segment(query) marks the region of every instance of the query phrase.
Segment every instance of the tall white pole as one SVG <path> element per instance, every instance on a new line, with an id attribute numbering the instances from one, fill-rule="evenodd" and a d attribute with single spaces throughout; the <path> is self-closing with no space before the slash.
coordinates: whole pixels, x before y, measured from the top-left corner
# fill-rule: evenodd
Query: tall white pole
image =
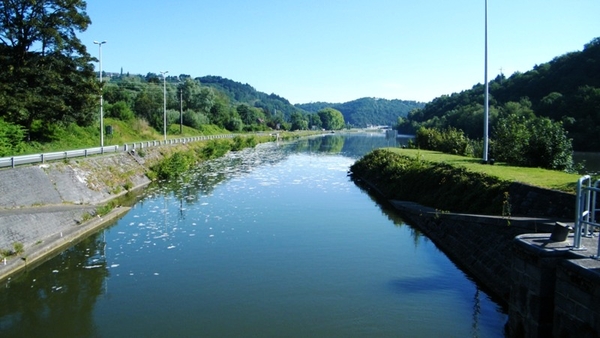
<path id="1" fill-rule="evenodd" d="M 182 94 L 183 88 L 181 88 L 180 91 L 180 135 L 182 135 L 182 118 L 183 114 L 182 107 Z"/>
<path id="2" fill-rule="evenodd" d="M 103 115 L 103 98 L 102 77 L 102 45 L 106 43 L 108 41 L 97 42 L 99 41 L 94 41 L 94 44 L 98 44 L 99 46 L 99 69 L 100 93 L 100 129 L 101 147 L 105 146 L 104 145 L 104 136 Z"/>
<path id="3" fill-rule="evenodd" d="M 163 76 L 163 85 L 164 101 L 164 105 L 163 109 L 164 113 L 163 115 L 164 119 L 163 124 L 164 136 L 164 140 L 166 144 L 166 137 L 167 133 L 166 126 L 167 128 L 166 109 L 166 73 L 167 75 L 168 71 L 163 71 L 165 72 L 160 72 Z"/>
<path id="4" fill-rule="evenodd" d="M 488 32 L 487 28 L 488 14 L 488 2 L 489 1 L 485 0 L 485 62 L 484 79 L 485 83 L 484 114 L 484 139 L 483 160 L 484 164 L 488 162 L 488 153 L 489 143 L 488 139 L 489 117 L 489 95 L 488 72 Z"/>

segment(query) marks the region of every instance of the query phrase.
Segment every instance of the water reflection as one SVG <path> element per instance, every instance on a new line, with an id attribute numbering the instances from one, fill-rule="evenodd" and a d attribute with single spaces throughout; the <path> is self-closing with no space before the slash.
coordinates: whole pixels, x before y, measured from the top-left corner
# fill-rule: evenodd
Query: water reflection
<path id="1" fill-rule="evenodd" d="M 103 292 L 105 280 L 109 275 L 104 254 L 105 244 L 100 233 L 89 237 L 50 261 L 5 283 L 3 292 L 0 292 L 0 332 L 2 337 L 91 337 L 96 336 L 92 312 L 97 299 Z"/>

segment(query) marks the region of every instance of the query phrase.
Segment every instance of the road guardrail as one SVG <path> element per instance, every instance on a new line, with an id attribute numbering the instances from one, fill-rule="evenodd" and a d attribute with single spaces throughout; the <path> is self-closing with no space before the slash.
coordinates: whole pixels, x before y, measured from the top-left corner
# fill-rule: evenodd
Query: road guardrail
<path id="1" fill-rule="evenodd" d="M 13 168 L 20 165 L 36 163 L 44 163 L 48 161 L 64 160 L 72 158 L 103 154 L 108 153 L 126 152 L 128 151 L 152 147 L 207 140 L 227 138 L 233 138 L 237 134 L 224 134 L 220 135 L 199 136 L 173 139 L 169 139 L 165 141 L 159 141 L 155 140 L 138 142 L 120 145 L 115 145 L 83 149 L 55 152 L 36 154 L 7 157 L 0 158 L 0 168 L 9 167 Z"/>

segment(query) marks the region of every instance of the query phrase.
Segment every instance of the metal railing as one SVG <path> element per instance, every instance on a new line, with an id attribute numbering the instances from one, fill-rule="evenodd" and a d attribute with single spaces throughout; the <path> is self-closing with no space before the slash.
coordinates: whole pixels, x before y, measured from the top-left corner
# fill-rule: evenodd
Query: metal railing
<path id="1" fill-rule="evenodd" d="M 600 180 L 597 180 L 592 186 L 592 181 L 591 176 L 586 175 L 579 178 L 577 185 L 576 208 L 573 248 L 573 250 L 586 250 L 582 245 L 582 238 L 592 238 L 594 235 L 594 229 L 600 227 L 600 223 L 597 223 L 596 218 L 596 213 L 599 209 L 597 207 L 597 194 L 600 190 Z M 592 258 L 599 259 L 600 257 L 600 238 L 599 236 L 598 250 L 597 254 Z"/>
<path id="2" fill-rule="evenodd" d="M 169 139 L 165 141 L 148 141 L 138 142 L 121 145 L 116 145 L 83 149 L 65 151 L 26 155 L 7 157 L 0 158 L 0 168 L 7 167 L 15 167 L 19 165 L 38 163 L 44 163 L 48 161 L 63 160 L 79 157 L 84 157 L 101 154 L 122 152 L 158 146 L 169 145 L 182 143 L 209 140 L 214 139 L 233 138 L 237 134 L 224 134 L 220 135 L 199 136 L 173 139 Z"/>

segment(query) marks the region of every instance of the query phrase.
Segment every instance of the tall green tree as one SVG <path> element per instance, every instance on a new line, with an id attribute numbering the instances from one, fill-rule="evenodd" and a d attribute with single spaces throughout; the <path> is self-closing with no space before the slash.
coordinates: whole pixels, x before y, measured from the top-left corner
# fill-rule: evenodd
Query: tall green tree
<path id="1" fill-rule="evenodd" d="M 323 126 L 323 124 L 318 114 L 314 113 L 316 114 L 310 114 L 308 115 L 309 123 L 309 129 L 321 129 Z"/>
<path id="2" fill-rule="evenodd" d="M 296 112 L 291 114 L 291 130 L 307 130 L 309 122 L 307 117 L 305 115 Z"/>
<path id="3" fill-rule="evenodd" d="M 321 119 L 324 129 L 331 130 L 339 130 L 343 128 L 345 124 L 343 116 L 341 112 L 335 109 L 331 108 L 324 108 L 317 113 Z"/>
<path id="4" fill-rule="evenodd" d="M 26 1 L 0 0 L 0 115 L 7 121 L 29 128 L 35 120 L 69 123 L 74 122 L 85 125 L 93 122 L 95 99 L 99 91 L 92 64 L 93 59 L 87 52 L 85 47 L 77 37 L 75 33 L 86 30 L 91 21 L 85 12 L 86 2 L 82 0 L 30 0 Z"/>

